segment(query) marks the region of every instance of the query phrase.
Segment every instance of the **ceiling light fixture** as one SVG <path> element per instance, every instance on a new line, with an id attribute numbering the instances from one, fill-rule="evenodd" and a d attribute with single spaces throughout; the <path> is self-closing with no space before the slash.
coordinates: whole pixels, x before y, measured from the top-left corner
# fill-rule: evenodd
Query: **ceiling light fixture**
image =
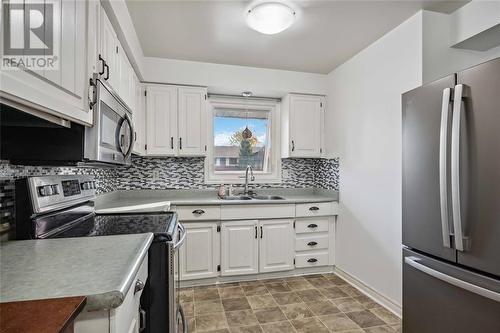
<path id="1" fill-rule="evenodd" d="M 265 3 L 260 3 L 248 9 L 246 18 L 249 27 L 264 34 L 277 34 L 289 28 L 294 22 L 296 14 L 292 8 L 281 2 L 263 2 Z"/>

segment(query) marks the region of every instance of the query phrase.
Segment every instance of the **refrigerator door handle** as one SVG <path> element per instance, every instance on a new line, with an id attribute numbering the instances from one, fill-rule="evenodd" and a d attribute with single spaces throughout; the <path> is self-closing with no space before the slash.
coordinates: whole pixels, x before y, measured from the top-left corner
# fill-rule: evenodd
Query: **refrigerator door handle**
<path id="1" fill-rule="evenodd" d="M 418 270 L 424 273 L 447 283 L 476 294 L 493 300 L 500 303 L 500 293 L 484 288 L 456 278 L 448 275 L 441 272 L 428 267 L 418 262 L 420 260 L 419 258 L 410 256 L 411 257 L 405 257 L 405 263 Z"/>
<path id="2" fill-rule="evenodd" d="M 460 132 L 462 108 L 462 100 L 464 87 L 461 83 L 455 86 L 454 94 L 452 128 L 451 143 L 451 169 L 452 211 L 454 231 L 455 248 L 460 251 L 464 251 L 463 233 L 462 228 L 460 198 Z"/>
<path id="3" fill-rule="evenodd" d="M 440 132 L 439 161 L 439 174 L 440 196 L 441 221 L 442 227 L 443 246 L 449 248 L 451 247 L 450 242 L 450 238 L 448 204 L 448 194 L 447 171 L 447 157 L 448 135 L 448 129 L 450 105 L 451 89 L 446 87 L 443 91 L 442 102 Z"/>

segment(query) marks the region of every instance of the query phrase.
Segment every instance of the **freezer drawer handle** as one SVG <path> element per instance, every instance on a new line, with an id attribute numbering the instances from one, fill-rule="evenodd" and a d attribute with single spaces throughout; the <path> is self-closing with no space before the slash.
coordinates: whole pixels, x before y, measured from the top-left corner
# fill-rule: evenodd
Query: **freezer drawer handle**
<path id="1" fill-rule="evenodd" d="M 455 248 L 460 251 L 464 251 L 463 235 L 461 218 L 460 195 L 460 133 L 462 108 L 463 100 L 462 102 L 464 85 L 460 84 L 455 86 L 452 124 L 451 147 L 451 170 L 452 210 L 455 244 Z"/>
<path id="2" fill-rule="evenodd" d="M 500 303 L 500 293 L 495 292 L 456 278 L 443 273 L 428 267 L 418 262 L 420 259 L 416 257 L 405 257 L 405 263 L 422 272 L 443 281 L 447 283 L 476 294 L 493 300 Z"/>
<path id="3" fill-rule="evenodd" d="M 448 219 L 449 215 L 448 210 L 448 195 L 447 172 L 447 157 L 448 135 L 449 114 L 451 91 L 450 87 L 443 90 L 441 116 L 440 133 L 439 156 L 439 174 L 440 196 L 441 224 L 442 230 L 443 246 L 450 248 L 450 243 L 449 224 Z"/>
<path id="4" fill-rule="evenodd" d="M 307 260 L 307 262 L 312 263 L 319 261 L 315 258 L 311 258 Z"/>

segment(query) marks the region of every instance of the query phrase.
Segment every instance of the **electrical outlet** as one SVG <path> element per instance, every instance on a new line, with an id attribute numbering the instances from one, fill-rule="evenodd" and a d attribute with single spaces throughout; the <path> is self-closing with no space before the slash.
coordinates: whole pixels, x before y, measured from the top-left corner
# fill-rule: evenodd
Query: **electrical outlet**
<path id="1" fill-rule="evenodd" d="M 282 170 L 282 177 L 284 178 L 288 178 L 289 176 L 289 170 Z"/>
<path id="2" fill-rule="evenodd" d="M 160 177 L 159 171 L 157 170 L 153 170 L 151 174 L 152 179 L 154 180 L 158 180 Z"/>

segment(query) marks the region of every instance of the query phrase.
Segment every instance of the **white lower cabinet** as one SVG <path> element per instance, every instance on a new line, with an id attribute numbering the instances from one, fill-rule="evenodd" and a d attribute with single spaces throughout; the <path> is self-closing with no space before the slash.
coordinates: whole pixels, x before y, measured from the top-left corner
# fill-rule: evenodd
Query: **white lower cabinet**
<path id="1" fill-rule="evenodd" d="M 259 255 L 258 226 L 259 222 L 256 220 L 248 220 L 244 221 L 234 221 L 221 223 L 221 276 L 255 274 L 259 272 Z"/>
<path id="2" fill-rule="evenodd" d="M 195 285 L 200 280 L 208 278 L 221 278 L 221 281 L 231 281 L 231 275 L 241 279 L 248 275 L 284 272 L 283 275 L 290 275 L 286 271 L 302 268 L 311 268 L 311 272 L 319 272 L 318 268 L 326 269 L 334 264 L 335 216 L 326 214 L 331 212 L 335 213 L 337 203 L 329 202 L 325 203 L 299 204 L 212 205 L 190 206 L 175 206 L 179 219 L 187 229 L 186 241 L 180 250 L 180 278 L 184 281 L 191 281 L 186 285 Z"/>
<path id="3" fill-rule="evenodd" d="M 122 304 L 118 307 L 114 309 L 97 311 L 83 312 L 74 320 L 74 333 L 137 333 L 141 330 L 140 315 L 140 298 L 142 294 L 144 286 L 148 277 L 148 258 L 145 257 L 133 282 L 124 299 Z"/>
<path id="4" fill-rule="evenodd" d="M 294 250 L 293 241 L 294 237 L 293 224 L 293 219 L 279 219 L 275 220 L 259 220 L 261 236 L 260 234 L 259 272 L 263 273 L 279 271 L 290 270 L 294 268 L 293 260 L 294 256 Z"/>
<path id="5" fill-rule="evenodd" d="M 201 222 L 183 223 L 187 231 L 186 239 L 183 245 L 180 249 L 180 276 L 181 280 L 189 280 L 216 277 L 218 272 L 220 241 L 218 229 L 219 225 L 218 222 L 208 222 Z"/>
<path id="6" fill-rule="evenodd" d="M 253 274 L 289 270 L 293 269 L 293 259 L 294 255 L 293 240 L 293 220 L 289 219 L 275 219 L 271 220 L 260 220 L 230 221 L 221 223 L 221 275 L 224 276 Z"/>

